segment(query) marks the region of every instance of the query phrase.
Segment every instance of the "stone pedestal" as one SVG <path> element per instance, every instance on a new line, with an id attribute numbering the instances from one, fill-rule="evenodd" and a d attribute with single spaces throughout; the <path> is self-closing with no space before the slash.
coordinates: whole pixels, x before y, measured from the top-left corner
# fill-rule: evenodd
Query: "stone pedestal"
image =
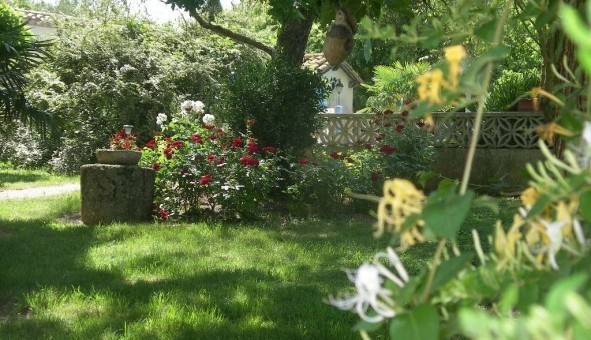
<path id="1" fill-rule="evenodd" d="M 146 221 L 150 219 L 154 188 L 155 171 L 149 168 L 141 168 L 137 166 L 133 166 L 98 164 L 90 164 L 81 167 L 81 218 L 84 224 L 91 225 L 101 223 L 108 223 L 116 221 L 127 222 Z"/>

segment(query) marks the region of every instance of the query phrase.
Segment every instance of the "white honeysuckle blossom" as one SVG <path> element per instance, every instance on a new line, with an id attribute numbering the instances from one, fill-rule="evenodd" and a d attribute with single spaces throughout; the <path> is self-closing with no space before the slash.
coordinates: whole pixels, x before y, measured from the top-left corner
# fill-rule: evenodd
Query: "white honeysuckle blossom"
<path id="1" fill-rule="evenodd" d="M 181 111 L 191 111 L 193 108 L 194 102 L 190 100 L 185 100 L 181 105 Z"/>
<path id="2" fill-rule="evenodd" d="M 393 318 L 396 314 L 393 308 L 394 302 L 391 298 L 392 292 L 381 285 L 384 283 L 384 278 L 391 280 L 399 287 L 403 287 L 408 280 L 408 274 L 402 263 L 392 248 L 388 248 L 386 253 L 380 253 L 375 256 L 374 263 L 364 263 L 356 270 L 345 270 L 350 281 L 354 283 L 357 293 L 358 294 L 340 299 L 329 297 L 329 303 L 338 308 L 344 310 L 352 310 L 356 312 L 362 320 L 372 323 L 376 323 L 388 318 Z M 384 257 L 389 259 L 391 265 L 393 265 L 400 277 L 399 278 L 378 261 Z M 377 315 L 372 316 L 368 315 L 368 310 L 370 306 Z"/>
<path id="3" fill-rule="evenodd" d="M 204 112 L 203 111 L 205 106 L 203 102 L 199 101 L 194 101 L 192 107 L 192 109 L 198 113 Z"/>
<path id="4" fill-rule="evenodd" d="M 207 125 L 213 125 L 213 124 L 215 121 L 215 117 L 213 115 L 209 114 L 205 114 L 202 119 L 203 123 Z"/>
<path id="5" fill-rule="evenodd" d="M 156 118 L 156 123 L 160 126 L 162 126 L 168 119 L 167 115 L 163 113 L 158 113 L 157 117 Z"/>
<path id="6" fill-rule="evenodd" d="M 582 133 L 582 137 L 585 142 L 588 145 L 586 146 L 591 146 L 591 122 L 586 121 L 584 124 L 583 132 Z"/>
<path id="7" fill-rule="evenodd" d="M 573 228 L 575 236 L 579 244 L 584 247 L 586 242 L 585 241 L 584 235 L 579 221 L 575 218 L 573 221 Z"/>
<path id="8" fill-rule="evenodd" d="M 560 249 L 562 244 L 562 228 L 568 223 L 565 221 L 561 221 L 549 222 L 541 218 L 541 222 L 545 228 L 545 232 L 550 242 L 550 244 L 546 246 L 545 252 L 547 253 L 547 256 L 551 266 L 554 269 L 558 271 L 559 267 L 557 263 L 555 257 L 557 253 Z"/>

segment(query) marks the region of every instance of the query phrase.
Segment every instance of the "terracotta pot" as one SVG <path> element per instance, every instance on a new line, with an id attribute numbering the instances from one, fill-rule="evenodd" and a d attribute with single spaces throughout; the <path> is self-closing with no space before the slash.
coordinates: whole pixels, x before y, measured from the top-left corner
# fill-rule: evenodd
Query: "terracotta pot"
<path id="1" fill-rule="evenodd" d="M 138 151 L 128 150 L 121 150 L 101 149 L 97 149 L 96 152 L 96 156 L 98 163 L 102 164 L 123 165 L 137 165 L 141 157 L 142 153 Z"/>
<path id="2" fill-rule="evenodd" d="M 531 112 L 536 111 L 534 107 L 533 102 L 531 99 L 522 99 L 518 101 L 518 111 L 521 112 Z"/>

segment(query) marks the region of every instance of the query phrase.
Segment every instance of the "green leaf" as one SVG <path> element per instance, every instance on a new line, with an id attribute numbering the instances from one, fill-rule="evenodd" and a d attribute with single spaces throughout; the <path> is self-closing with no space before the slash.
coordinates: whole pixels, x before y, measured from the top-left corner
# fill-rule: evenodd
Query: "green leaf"
<path id="1" fill-rule="evenodd" d="M 562 20 L 561 21 L 564 30 L 568 37 L 580 48 L 591 49 L 591 39 L 589 38 L 591 34 L 590 30 L 585 24 L 579 15 L 578 16 L 577 10 L 570 6 L 565 5 L 560 8 L 559 14 Z"/>
<path id="2" fill-rule="evenodd" d="M 455 194 L 456 185 L 444 190 L 439 190 L 430 195 L 423 210 L 423 216 L 427 227 L 437 235 L 442 237 L 446 237 L 454 241 L 461 226 L 468 215 L 470 210 L 474 194 L 470 191 L 463 195 Z"/>
<path id="3" fill-rule="evenodd" d="M 410 313 L 397 316 L 390 322 L 390 338 L 395 339 L 421 340 L 438 339 L 440 326 L 439 321 L 439 317 L 435 307 L 430 304 L 424 304 L 419 306 Z"/>
<path id="4" fill-rule="evenodd" d="M 532 285 L 528 285 L 520 287 L 519 291 L 518 300 L 516 307 L 520 310 L 528 310 L 531 305 L 539 301 L 540 289 L 538 285 L 534 284 Z"/>
<path id="5" fill-rule="evenodd" d="M 487 208 L 496 214 L 498 214 L 500 210 L 499 209 L 498 203 L 496 199 L 492 197 L 485 195 L 484 196 L 480 196 L 473 200 L 473 207 L 477 208 L 484 207 L 482 208 Z"/>
<path id="6" fill-rule="evenodd" d="M 577 56 L 582 66 L 585 70 L 588 75 L 591 75 L 591 48 L 582 48 L 581 46 L 577 52 Z"/>
<path id="7" fill-rule="evenodd" d="M 486 66 L 490 62 L 495 62 L 505 58 L 509 54 L 510 50 L 505 46 L 500 45 L 491 48 L 473 61 L 469 66 L 462 76 L 463 86 L 468 87 L 473 87 L 480 88 L 481 86 L 482 71 Z"/>
<path id="8" fill-rule="evenodd" d="M 584 220 L 588 222 L 591 222 L 591 191 L 587 191 L 581 195 L 579 211 Z"/>
<path id="9" fill-rule="evenodd" d="M 427 182 L 431 179 L 438 176 L 438 174 L 434 172 L 430 171 L 422 171 L 418 172 L 418 181 L 422 188 L 423 187 L 424 188 Z"/>
<path id="10" fill-rule="evenodd" d="M 519 298 L 519 290 L 517 285 L 511 284 L 502 294 L 502 296 L 499 302 L 499 306 L 500 310 L 503 315 L 508 315 L 514 306 L 516 305 Z"/>
<path id="11" fill-rule="evenodd" d="M 360 320 L 353 328 L 353 330 L 357 331 L 364 330 L 362 331 L 372 332 L 377 331 L 382 325 L 382 323 L 371 323 L 364 320 Z"/>
<path id="12" fill-rule="evenodd" d="M 432 283 L 431 290 L 432 291 L 444 285 L 454 278 L 461 270 L 465 268 L 467 264 L 471 261 L 474 255 L 473 253 L 464 253 L 459 256 L 451 258 L 449 260 L 442 263 L 438 266 Z"/>
<path id="13" fill-rule="evenodd" d="M 528 212 L 527 217 L 528 219 L 536 216 L 540 214 L 551 201 L 551 197 L 545 194 L 542 194 L 538 199 L 530 211 Z"/>
<path id="14" fill-rule="evenodd" d="M 365 39 L 363 51 L 364 57 L 366 61 L 370 61 L 371 60 L 372 50 L 372 42 L 370 38 L 366 38 L 368 39 Z"/>
<path id="15" fill-rule="evenodd" d="M 494 36 L 497 25 L 497 20 L 495 19 L 485 23 L 475 30 L 475 32 L 476 36 L 483 40 L 485 42 L 492 43 L 494 39 Z"/>

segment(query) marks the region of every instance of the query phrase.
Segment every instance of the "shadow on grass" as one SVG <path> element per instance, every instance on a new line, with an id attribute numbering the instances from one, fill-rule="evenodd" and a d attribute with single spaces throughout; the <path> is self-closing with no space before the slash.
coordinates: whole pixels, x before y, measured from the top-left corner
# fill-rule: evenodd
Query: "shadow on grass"
<path id="1" fill-rule="evenodd" d="M 22 182 L 30 183 L 42 180 L 47 177 L 41 175 L 27 172 L 19 173 L 14 173 L 0 172 L 0 189 L 4 187 L 9 183 Z"/>
<path id="2" fill-rule="evenodd" d="M 98 270 L 89 268 L 87 256 L 89 250 L 126 237 L 116 232 L 99 239 L 95 229 L 101 227 L 69 226 L 55 228 L 46 220 L 9 221 L 0 219 L 0 303 L 0 333 L 7 338 L 90 338 L 130 336 L 136 338 L 154 338 L 295 339 L 307 338 L 336 339 L 358 338 L 357 334 L 350 330 L 357 320 L 353 314 L 341 312 L 322 302 L 326 295 L 317 282 L 333 285 L 326 273 L 333 275 L 340 269 L 333 268 L 325 272 L 312 271 L 306 265 L 296 269 L 303 279 L 283 281 L 273 273 L 273 268 L 200 268 L 198 273 L 181 274 L 170 279 L 142 280 L 131 280 L 116 268 L 112 270 Z M 336 226 L 325 222 L 318 227 L 311 226 L 308 234 L 277 233 L 283 241 L 300 242 L 310 245 L 341 241 L 349 237 L 330 232 Z M 156 270 L 167 265 L 152 255 L 147 254 L 132 261 L 131 266 Z M 324 258 L 320 266 L 331 267 L 332 258 Z M 45 297 L 31 306 L 32 297 L 40 295 Z M 315 238 L 313 232 L 320 232 L 331 236 Z M 70 313 L 71 318 L 62 318 L 55 313 Z M 182 253 L 169 256 L 189 256 Z"/>

